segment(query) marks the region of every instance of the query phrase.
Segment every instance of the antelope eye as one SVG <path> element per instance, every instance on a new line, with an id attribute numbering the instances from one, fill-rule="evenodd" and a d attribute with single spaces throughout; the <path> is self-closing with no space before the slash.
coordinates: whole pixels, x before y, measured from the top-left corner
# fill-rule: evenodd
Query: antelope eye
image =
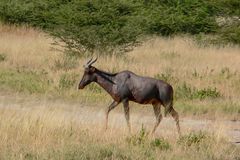
<path id="1" fill-rule="evenodd" d="M 89 71 L 89 68 L 86 68 L 85 71 L 87 73 L 89 73 L 90 69 Z"/>

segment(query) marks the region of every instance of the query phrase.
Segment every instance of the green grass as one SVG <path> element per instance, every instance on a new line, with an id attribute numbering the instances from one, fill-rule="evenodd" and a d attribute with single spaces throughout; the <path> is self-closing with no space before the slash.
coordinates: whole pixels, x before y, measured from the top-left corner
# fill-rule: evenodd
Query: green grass
<path id="1" fill-rule="evenodd" d="M 181 113 L 179 114 L 186 115 L 192 115 L 199 116 L 204 115 L 210 118 L 210 119 L 219 117 L 217 115 L 223 116 L 223 114 L 226 118 L 230 116 L 232 120 L 233 119 L 236 119 L 238 116 L 240 112 L 240 107 L 238 103 L 226 101 L 222 100 L 224 99 L 219 99 L 217 100 L 207 100 L 203 101 L 195 100 L 191 101 L 183 100 L 176 101 L 175 106 L 177 111 Z"/>
<path id="2" fill-rule="evenodd" d="M 204 141 L 204 140 L 208 139 L 212 139 L 214 142 L 214 137 L 209 137 L 208 138 L 207 133 L 205 133 L 201 131 L 199 132 L 192 132 L 187 135 L 182 136 L 178 139 L 177 143 L 180 145 L 184 146 L 189 147 L 193 145 L 198 145 Z"/>
<path id="3" fill-rule="evenodd" d="M 61 59 L 63 60 L 55 60 L 55 64 L 54 65 L 53 70 L 61 70 L 68 71 L 72 69 L 77 67 L 78 63 L 77 62 L 78 58 L 77 60 L 78 57 L 73 56 L 64 54 L 63 58 Z"/>
<path id="4" fill-rule="evenodd" d="M 19 71 L 11 70 L 0 70 L 0 87 L 4 89 L 10 89 L 17 92 L 26 92 L 31 94 L 34 93 L 44 93 L 47 91 L 49 84 L 50 83 L 46 77 L 46 75 L 39 73 L 41 74 L 31 71 L 17 70 Z"/>
<path id="5" fill-rule="evenodd" d="M 60 78 L 58 88 L 62 90 L 66 90 L 71 88 L 75 88 L 73 87 L 77 88 L 77 84 L 76 86 L 77 81 L 77 77 L 79 77 L 79 76 L 75 74 L 71 74 L 65 73 L 61 75 Z"/>
<path id="6" fill-rule="evenodd" d="M 107 106 L 111 102 L 111 98 L 101 87 L 96 84 L 91 84 L 83 90 L 77 90 L 77 86 L 79 82 L 79 75 L 68 73 L 61 74 L 57 85 L 48 77 L 47 73 L 42 72 L 38 72 L 19 70 L 20 71 L 10 70 L 0 70 L 0 87 L 3 91 L 8 90 L 21 93 L 34 94 L 43 95 L 48 93 L 48 97 L 64 98 L 66 100 L 76 101 L 81 101 L 84 105 L 85 103 L 93 105 L 93 106 L 97 104 L 103 106 Z M 194 89 L 190 87 L 189 88 L 186 84 L 179 88 L 176 89 L 176 99 L 175 106 L 177 110 L 180 114 L 189 115 L 209 115 L 214 113 L 218 113 L 228 115 L 232 115 L 235 120 L 235 116 L 240 114 L 240 107 L 238 103 L 234 102 L 224 101 L 223 98 L 220 98 L 220 93 L 215 89 L 208 88 L 206 89 Z M 170 76 L 166 76 L 168 80 Z M 132 104 L 136 106 L 140 104 Z"/>
<path id="7" fill-rule="evenodd" d="M 209 88 L 198 89 L 189 85 L 185 83 L 184 83 L 181 85 L 177 86 L 175 93 L 175 98 L 178 99 L 201 99 L 199 100 L 208 99 L 212 99 L 219 98 L 221 97 L 221 93 L 216 89 L 218 88 L 214 88 L 208 87 Z"/>

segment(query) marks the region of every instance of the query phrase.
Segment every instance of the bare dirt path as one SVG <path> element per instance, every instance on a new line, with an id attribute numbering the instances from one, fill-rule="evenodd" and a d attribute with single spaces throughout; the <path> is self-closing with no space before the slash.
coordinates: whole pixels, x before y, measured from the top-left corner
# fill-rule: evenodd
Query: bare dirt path
<path id="1" fill-rule="evenodd" d="M 35 100 L 23 98 L 19 98 L 0 95 L 0 110 L 13 110 L 18 112 L 33 111 L 38 112 L 45 109 L 45 113 L 55 110 L 58 112 L 60 111 L 62 116 L 67 120 L 73 120 L 73 119 L 79 123 L 88 125 L 89 126 L 98 126 L 103 127 L 105 120 L 105 110 L 106 106 L 89 106 L 83 105 L 76 103 L 69 103 L 62 101 L 55 101 L 43 100 L 35 99 Z M 186 134 L 192 131 L 199 131 L 214 132 L 216 136 L 223 136 L 227 138 L 230 142 L 240 146 L 240 121 L 220 120 L 193 119 L 191 118 L 181 118 L 180 121 L 181 129 L 183 134 Z M 151 130 L 155 122 L 155 117 L 154 119 L 152 108 L 146 109 L 139 107 L 139 109 L 137 110 L 132 109 L 130 114 L 132 127 L 134 133 L 138 132 L 141 128 L 143 126 L 147 131 Z M 124 116 L 122 107 L 119 107 L 111 112 L 109 116 L 109 130 L 121 129 L 127 132 L 126 122 Z M 176 126 L 174 120 L 170 117 L 164 117 L 157 130 L 156 131 L 156 136 L 177 136 Z"/>

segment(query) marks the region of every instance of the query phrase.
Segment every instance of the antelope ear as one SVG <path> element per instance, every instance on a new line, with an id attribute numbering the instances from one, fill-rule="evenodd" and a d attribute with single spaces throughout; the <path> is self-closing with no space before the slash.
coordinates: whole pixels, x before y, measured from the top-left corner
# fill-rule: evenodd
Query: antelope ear
<path id="1" fill-rule="evenodd" d="M 91 72 L 95 72 L 96 68 L 91 66 L 90 69 Z"/>

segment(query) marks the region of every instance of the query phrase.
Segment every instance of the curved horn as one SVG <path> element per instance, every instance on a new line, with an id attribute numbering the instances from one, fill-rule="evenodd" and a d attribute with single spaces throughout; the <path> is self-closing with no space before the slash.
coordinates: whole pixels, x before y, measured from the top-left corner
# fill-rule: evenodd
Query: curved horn
<path id="1" fill-rule="evenodd" d="M 98 57 L 97 56 L 94 60 L 89 63 L 88 62 L 88 66 L 90 66 L 97 61 Z"/>
<path id="2" fill-rule="evenodd" d="M 88 64 L 92 61 L 93 57 L 86 63 L 87 64 Z"/>
<path id="3" fill-rule="evenodd" d="M 83 65 L 84 68 L 88 68 L 90 66 L 89 62 L 90 64 L 91 62 L 93 58 L 93 56 L 91 59 L 87 61 L 87 63 Z"/>

